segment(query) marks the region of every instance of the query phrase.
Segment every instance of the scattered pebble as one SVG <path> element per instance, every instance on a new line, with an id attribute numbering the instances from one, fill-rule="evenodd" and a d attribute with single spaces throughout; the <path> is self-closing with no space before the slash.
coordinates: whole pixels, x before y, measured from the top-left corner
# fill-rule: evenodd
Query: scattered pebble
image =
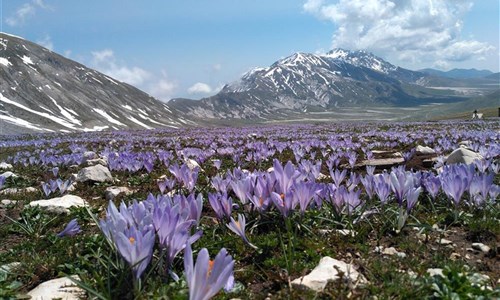
<path id="1" fill-rule="evenodd" d="M 112 200 L 116 197 L 121 194 L 129 195 L 133 193 L 133 191 L 127 187 L 121 187 L 114 186 L 106 188 L 105 193 L 105 197 L 107 201 Z"/>
<path id="2" fill-rule="evenodd" d="M 406 257 L 406 253 L 397 251 L 394 247 L 392 247 L 384 248 L 383 246 L 379 246 L 375 248 L 375 252 L 378 253 L 391 256 L 395 255 L 401 258 L 405 258 Z"/>
<path id="3" fill-rule="evenodd" d="M 18 202 L 14 200 L 5 199 L 0 201 L 1 205 L 6 207 L 7 206 L 14 205 Z"/>
<path id="4" fill-rule="evenodd" d="M 452 241 L 448 240 L 443 238 L 444 239 L 438 239 L 437 238 L 436 243 L 443 245 L 454 245 Z"/>
<path id="5" fill-rule="evenodd" d="M 0 190 L 0 195 L 8 195 L 24 193 L 31 193 L 36 192 L 39 190 L 33 187 L 27 187 L 25 188 L 8 188 L 1 191 Z"/>
<path id="6" fill-rule="evenodd" d="M 13 168 L 14 167 L 10 164 L 3 162 L 1 162 L 0 165 L 0 170 L 9 170 Z"/>
<path id="7" fill-rule="evenodd" d="M 425 146 L 418 145 L 415 150 L 415 153 L 418 154 L 425 155 L 430 154 L 434 154 L 436 153 L 435 150 L 429 147 Z"/>
<path id="8" fill-rule="evenodd" d="M 353 265 L 328 257 L 323 257 L 320 261 L 317 267 L 316 267 L 307 275 L 296 279 L 292 281 L 293 285 L 303 286 L 316 291 L 322 291 L 330 280 L 333 281 L 340 280 L 339 273 L 343 273 L 343 279 L 347 280 L 355 286 L 359 283 L 366 283 L 366 278 L 355 270 Z"/>
<path id="9" fill-rule="evenodd" d="M 429 268 L 428 270 L 427 268 L 427 273 L 431 276 L 439 276 L 444 277 L 443 270 L 444 269 L 438 268 Z"/>
<path id="10" fill-rule="evenodd" d="M 38 206 L 41 208 L 50 212 L 61 214 L 65 213 L 69 213 L 69 208 L 74 207 L 80 207 L 86 204 L 85 200 L 78 196 L 70 195 L 64 195 L 66 196 L 54 198 L 46 200 L 41 200 L 33 201 L 28 204 L 30 206 Z"/>
<path id="11" fill-rule="evenodd" d="M 1 176 L 5 178 L 6 179 L 11 177 L 14 178 L 20 177 L 14 173 L 10 171 L 7 171 L 1 174 L 0 175 Z"/>
<path id="12" fill-rule="evenodd" d="M 67 277 L 47 281 L 42 283 L 32 290 L 27 293 L 33 300 L 56 299 L 74 300 L 79 299 L 84 295 L 84 291 L 80 288 L 76 286 L 76 284 Z M 80 279 L 76 276 L 71 276 L 77 280 Z"/>
<path id="13" fill-rule="evenodd" d="M 491 249 L 490 247 L 482 243 L 473 243 L 472 246 L 472 248 L 480 251 L 484 253 L 489 253 Z"/>

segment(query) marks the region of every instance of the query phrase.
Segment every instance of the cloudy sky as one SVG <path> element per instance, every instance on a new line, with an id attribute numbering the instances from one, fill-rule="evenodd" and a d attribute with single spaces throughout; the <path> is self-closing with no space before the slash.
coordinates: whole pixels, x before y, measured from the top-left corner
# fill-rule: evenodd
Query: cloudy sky
<path id="1" fill-rule="evenodd" d="M 316 53 L 323 53 L 335 47 L 368 50 L 397 65 L 411 69 L 430 67 L 446 70 L 454 68 L 477 68 L 499 72 L 499 0 L 250 0 L 242 1 L 228 0 L 150 0 L 146 1 L 130 0 L 1 0 L 1 31 L 24 37 L 63 55 L 140 88 L 164 101 L 177 97 L 199 98 L 214 94 L 226 83 L 236 80 L 243 73 L 254 67 L 266 66 L 297 51 Z"/>

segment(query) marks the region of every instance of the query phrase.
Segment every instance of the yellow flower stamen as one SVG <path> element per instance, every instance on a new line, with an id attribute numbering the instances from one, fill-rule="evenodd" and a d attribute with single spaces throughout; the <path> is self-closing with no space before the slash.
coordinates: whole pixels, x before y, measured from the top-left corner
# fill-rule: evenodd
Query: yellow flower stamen
<path id="1" fill-rule="evenodd" d="M 135 242 L 135 238 L 134 237 L 130 237 L 129 240 L 129 241 L 133 246 Z"/>
<path id="2" fill-rule="evenodd" d="M 212 270 L 214 265 L 214 261 L 213 260 L 209 260 L 208 265 L 207 276 L 208 278 Z"/>

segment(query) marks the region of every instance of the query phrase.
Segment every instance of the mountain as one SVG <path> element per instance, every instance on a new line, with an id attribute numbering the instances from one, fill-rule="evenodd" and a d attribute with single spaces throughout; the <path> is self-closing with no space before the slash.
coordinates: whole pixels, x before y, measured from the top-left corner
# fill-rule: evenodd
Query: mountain
<path id="1" fill-rule="evenodd" d="M 185 99 L 174 99 L 168 103 L 169 107 L 194 118 L 239 119 L 262 120 L 285 119 L 308 112 L 326 112 L 347 107 L 406 107 L 435 102 L 457 101 L 457 97 L 442 96 L 443 92 L 426 88 L 426 74 L 397 67 L 370 53 L 363 51 L 352 51 L 341 49 L 335 49 L 322 55 L 306 53 L 296 53 L 278 61 L 266 68 L 256 68 L 243 75 L 239 80 L 225 86 L 217 95 L 196 101 Z"/>
<path id="2" fill-rule="evenodd" d="M 0 133 L 53 132 L 80 131 L 94 131 L 106 129 L 141 129 L 159 127 L 177 127 L 196 124 L 191 121 L 177 118 L 168 106 L 136 88 L 91 69 L 29 41 L 0 32 Z"/>
<path id="3" fill-rule="evenodd" d="M 493 72 L 486 70 L 478 70 L 473 68 L 471 69 L 454 69 L 447 71 L 442 71 L 434 69 L 429 68 L 420 70 L 419 71 L 426 74 L 436 76 L 449 78 L 460 79 L 481 78 L 493 74 Z"/>
<path id="4" fill-rule="evenodd" d="M 487 79 L 489 79 L 496 80 L 498 82 L 500 82 L 500 72 L 498 72 L 484 77 Z"/>

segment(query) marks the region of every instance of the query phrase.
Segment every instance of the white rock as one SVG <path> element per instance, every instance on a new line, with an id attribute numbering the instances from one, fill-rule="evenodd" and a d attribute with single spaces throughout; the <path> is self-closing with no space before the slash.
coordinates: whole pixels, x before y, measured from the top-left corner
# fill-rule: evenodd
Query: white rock
<path id="1" fill-rule="evenodd" d="M 14 205 L 18 202 L 14 200 L 4 199 L 0 201 L 0 202 L 2 206 L 7 206 Z"/>
<path id="2" fill-rule="evenodd" d="M 425 146 L 418 145 L 415 150 L 416 154 L 424 154 L 422 155 L 430 154 L 434 154 L 436 153 L 435 150 L 429 147 Z"/>
<path id="3" fill-rule="evenodd" d="M 77 182 L 73 182 L 66 190 L 68 192 L 72 192 L 76 190 L 76 188 Z"/>
<path id="4" fill-rule="evenodd" d="M 453 242 L 449 240 L 442 238 L 444 239 L 438 239 L 437 238 L 436 243 L 443 245 L 453 245 Z"/>
<path id="5" fill-rule="evenodd" d="M 10 164 L 3 162 L 1 162 L 0 165 L 0 170 L 9 170 L 13 168 L 14 167 Z"/>
<path id="6" fill-rule="evenodd" d="M 356 235 L 356 231 L 352 230 L 344 229 L 338 229 L 340 230 L 336 230 L 339 234 L 345 236 L 349 236 L 354 237 Z"/>
<path id="7" fill-rule="evenodd" d="M 5 178 L 6 179 L 12 177 L 12 178 L 16 178 L 19 176 L 10 171 L 7 171 L 1 174 L 0 175 L 1 176 Z"/>
<path id="8" fill-rule="evenodd" d="M 107 201 L 112 200 L 116 197 L 121 194 L 129 195 L 133 193 L 134 192 L 127 187 L 119 187 L 113 186 L 111 187 L 106 188 L 105 193 L 105 197 Z"/>
<path id="9" fill-rule="evenodd" d="M 323 235 L 331 234 L 333 231 L 334 230 L 328 229 L 319 229 L 318 232 Z"/>
<path id="10" fill-rule="evenodd" d="M 482 243 L 473 243 L 472 246 L 472 248 L 483 252 L 484 253 L 489 253 L 491 249 L 490 247 Z"/>
<path id="11" fill-rule="evenodd" d="M 11 272 L 11 271 L 16 269 L 20 267 L 21 265 L 21 263 L 19 262 L 14 262 L 0 266 L 0 273 L 7 273 L 7 274 Z"/>
<path id="12" fill-rule="evenodd" d="M 42 283 L 32 290 L 27 293 L 34 300 L 61 299 L 68 300 L 79 299 L 85 295 L 85 292 L 81 288 L 77 287 L 75 283 L 65 276 L 64 278 L 55 279 Z M 72 276 L 74 279 L 79 280 L 78 276 Z"/>
<path id="13" fill-rule="evenodd" d="M 388 247 L 390 248 L 386 248 L 380 253 L 391 256 L 395 255 L 399 257 L 404 258 L 406 257 L 406 254 L 404 252 L 400 252 L 398 251 L 393 247 Z"/>
<path id="14" fill-rule="evenodd" d="M 98 156 L 95 152 L 91 151 L 87 151 L 83 153 L 82 158 L 82 163 L 86 163 L 89 160 L 97 159 L 98 157 Z"/>
<path id="15" fill-rule="evenodd" d="M 108 162 L 107 158 L 97 158 L 95 159 L 87 160 L 85 163 L 86 166 L 93 166 L 97 165 L 108 166 Z"/>
<path id="16" fill-rule="evenodd" d="M 27 187 L 25 188 L 8 188 L 1 191 L 0 190 L 0 195 L 14 194 L 27 193 L 31 193 L 39 191 L 36 188 L 32 187 Z"/>
<path id="17" fill-rule="evenodd" d="M 321 173 L 320 172 L 316 178 L 316 180 L 324 180 L 329 178 L 330 177 Z"/>
<path id="18" fill-rule="evenodd" d="M 96 166 L 92 166 L 84 168 L 80 170 L 77 176 L 77 181 L 82 182 L 90 181 L 101 182 L 113 181 L 113 179 L 109 170 L 107 167 L 100 165 L 94 165 Z"/>
<path id="19" fill-rule="evenodd" d="M 400 164 L 404 162 L 404 159 L 399 157 L 395 157 L 397 158 L 386 158 L 378 159 L 364 160 L 360 162 L 357 166 L 366 166 L 366 165 L 378 167 L 389 167 Z"/>
<path id="20" fill-rule="evenodd" d="M 484 158 L 479 154 L 470 150 L 463 148 L 459 148 L 455 150 L 447 157 L 446 162 L 448 164 L 457 164 L 459 163 L 470 164 L 474 163 L 475 160 L 480 160 Z"/>
<path id="21" fill-rule="evenodd" d="M 292 284 L 306 287 L 316 291 L 320 291 L 323 290 L 329 281 L 334 281 L 340 279 L 339 273 L 343 273 L 344 277 L 343 279 L 351 282 L 354 286 L 359 283 L 365 283 L 366 279 L 361 274 L 356 271 L 352 265 L 329 257 L 323 257 L 320 261 L 318 266 L 307 275 L 296 279 L 292 281 Z"/>
<path id="22" fill-rule="evenodd" d="M 427 273 L 431 276 L 439 276 L 444 277 L 443 270 L 444 269 L 436 268 L 429 268 L 428 270 L 427 268 Z"/>
<path id="23" fill-rule="evenodd" d="M 50 212 L 57 213 L 69 213 L 69 208 L 74 207 L 80 207 L 86 205 L 86 201 L 79 196 L 71 195 L 64 195 L 66 196 L 54 198 L 46 200 L 39 200 L 30 202 L 28 206 L 38 206 Z"/>

